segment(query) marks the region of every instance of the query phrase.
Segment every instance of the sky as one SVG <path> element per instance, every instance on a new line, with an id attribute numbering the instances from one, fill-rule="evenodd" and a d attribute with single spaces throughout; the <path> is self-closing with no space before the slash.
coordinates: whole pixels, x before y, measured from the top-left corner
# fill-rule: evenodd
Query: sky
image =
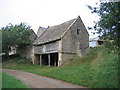
<path id="1" fill-rule="evenodd" d="M 39 27 L 40 26 L 45 27 L 57 25 L 65 22 L 78 17 L 79 16 L 80 16 L 85 26 L 89 33 L 91 38 L 94 37 L 98 36 L 99 35 L 94 35 L 90 32 L 94 32 L 87 29 L 89 28 L 86 27 L 90 27 L 94 25 L 94 23 L 92 22 L 99 20 L 99 18 L 96 14 L 92 14 L 90 10 L 88 9 L 87 5 L 96 6 L 96 2 L 99 2 L 99 0 L 0 0 L 0 28 L 3 27 L 4 27 L 10 23 L 14 24 L 20 24 L 21 22 L 25 22 L 29 25 L 30 25 L 32 29 L 33 29 L 36 33 Z"/>

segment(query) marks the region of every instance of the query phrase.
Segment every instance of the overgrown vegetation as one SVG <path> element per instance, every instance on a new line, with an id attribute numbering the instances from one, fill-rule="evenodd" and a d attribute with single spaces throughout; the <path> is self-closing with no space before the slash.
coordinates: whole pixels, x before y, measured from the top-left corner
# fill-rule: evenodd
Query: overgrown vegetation
<path id="1" fill-rule="evenodd" d="M 18 62 L 23 60 L 21 59 L 17 61 L 16 59 L 12 59 L 3 63 L 3 68 L 16 69 L 25 71 L 34 73 L 39 75 L 43 75 L 44 76 L 61 80 L 75 84 L 80 85 L 85 87 L 96 88 L 118 88 L 118 62 L 117 55 L 113 52 L 109 52 L 102 46 L 98 47 L 92 48 L 91 47 L 90 52 L 87 56 L 83 57 L 75 57 L 71 59 L 70 60 L 70 61 L 65 64 L 61 67 L 60 68 L 56 67 L 43 66 L 35 65 L 27 64 L 27 62 L 25 63 L 20 63 Z"/>
<path id="2" fill-rule="evenodd" d="M 1 75 L 2 73 L 2 88 L 27 88 L 27 86 L 23 84 L 18 80 L 15 78 L 4 73 L 0 72 Z"/>
<path id="3" fill-rule="evenodd" d="M 84 57 L 79 57 L 79 56 L 76 56 L 70 59 L 70 61 L 64 64 L 63 67 L 66 67 L 67 66 L 68 67 L 68 66 L 82 65 L 82 64 L 85 64 L 86 65 L 90 64 L 92 61 L 97 58 L 97 52 L 98 52 L 98 48 L 100 50 L 100 48 L 103 48 L 103 47 L 95 47 L 90 49 L 91 49 L 89 53 L 87 56 L 84 56 Z M 102 49 L 101 50 L 102 50 Z"/>
<path id="4" fill-rule="evenodd" d="M 1 38 L 2 36 L 2 42 L 0 42 L 2 45 L 2 53 L 6 53 L 5 54 L 8 58 L 9 54 L 10 50 L 11 52 L 11 48 L 13 48 L 17 49 L 22 47 L 26 45 L 28 45 L 32 42 L 31 41 L 29 37 L 32 32 L 32 30 L 30 26 L 25 23 L 21 23 L 17 25 L 16 23 L 16 25 L 10 24 L 5 27 L 2 27 L 0 30 L 0 35 L 2 32 Z"/>

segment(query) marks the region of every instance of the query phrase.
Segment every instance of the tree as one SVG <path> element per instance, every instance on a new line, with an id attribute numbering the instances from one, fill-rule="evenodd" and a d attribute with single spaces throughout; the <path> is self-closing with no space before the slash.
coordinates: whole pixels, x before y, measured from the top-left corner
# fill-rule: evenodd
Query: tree
<path id="1" fill-rule="evenodd" d="M 26 23 L 21 23 L 18 25 L 14 25 L 10 24 L 5 27 L 1 28 L 0 32 L 1 30 L 2 32 L 2 53 L 5 53 L 8 57 L 8 54 L 11 48 L 11 46 L 16 47 L 14 48 L 19 48 L 26 45 L 28 45 L 32 42 L 29 40 L 30 33 L 31 35 L 32 30 L 30 26 L 26 25 Z"/>
<path id="2" fill-rule="evenodd" d="M 120 35 L 120 2 L 101 2 L 99 6 L 98 7 L 94 7 L 88 6 L 92 11 L 92 13 L 96 13 L 100 16 L 100 20 L 97 22 L 95 22 L 95 24 L 94 29 L 98 31 L 96 32 L 100 34 L 102 39 L 112 41 L 108 43 L 107 44 L 107 48 L 108 46 L 110 50 L 111 49 L 120 53 L 119 50 L 120 52 L 120 37 L 119 39 Z"/>

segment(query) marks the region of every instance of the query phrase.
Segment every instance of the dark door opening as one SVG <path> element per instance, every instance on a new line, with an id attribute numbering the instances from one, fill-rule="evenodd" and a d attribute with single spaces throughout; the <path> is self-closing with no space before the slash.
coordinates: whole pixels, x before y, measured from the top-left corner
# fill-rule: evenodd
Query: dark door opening
<path id="1" fill-rule="evenodd" d="M 48 54 L 42 54 L 42 65 L 48 65 Z"/>
<path id="2" fill-rule="evenodd" d="M 51 54 L 42 54 L 42 65 L 49 65 L 49 55 L 50 55 L 50 66 L 58 66 L 58 53 L 51 53 Z"/>
<path id="3" fill-rule="evenodd" d="M 98 41 L 98 45 L 102 45 L 104 42 L 99 40 Z"/>
<path id="4" fill-rule="evenodd" d="M 50 65 L 53 66 L 58 66 L 58 53 L 54 53 L 50 54 Z"/>

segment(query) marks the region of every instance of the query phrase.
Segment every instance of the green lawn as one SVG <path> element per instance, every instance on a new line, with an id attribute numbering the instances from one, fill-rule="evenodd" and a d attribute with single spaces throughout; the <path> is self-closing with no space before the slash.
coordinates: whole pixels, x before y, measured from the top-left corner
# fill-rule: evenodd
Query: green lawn
<path id="1" fill-rule="evenodd" d="M 20 81 L 13 77 L 9 75 L 8 75 L 5 73 L 0 72 L 2 75 L 2 88 L 26 88 L 28 87 L 20 82 Z"/>
<path id="2" fill-rule="evenodd" d="M 69 62 L 65 63 L 62 67 L 58 68 L 59 67 L 54 67 L 42 66 L 42 67 L 38 65 L 34 65 L 30 64 L 28 58 L 27 60 L 25 59 L 18 58 L 12 59 L 3 63 L 3 68 L 5 68 L 21 70 L 34 73 L 39 75 L 43 75 L 44 76 L 61 80 L 72 83 L 83 86 L 93 88 L 118 88 L 118 63 L 117 55 L 112 52 L 111 53 L 107 52 L 105 48 L 103 47 L 96 47 L 91 49 L 89 54 L 87 56 L 80 58 L 82 57 L 73 57 Z M 27 63 L 29 64 L 24 64 Z"/>

